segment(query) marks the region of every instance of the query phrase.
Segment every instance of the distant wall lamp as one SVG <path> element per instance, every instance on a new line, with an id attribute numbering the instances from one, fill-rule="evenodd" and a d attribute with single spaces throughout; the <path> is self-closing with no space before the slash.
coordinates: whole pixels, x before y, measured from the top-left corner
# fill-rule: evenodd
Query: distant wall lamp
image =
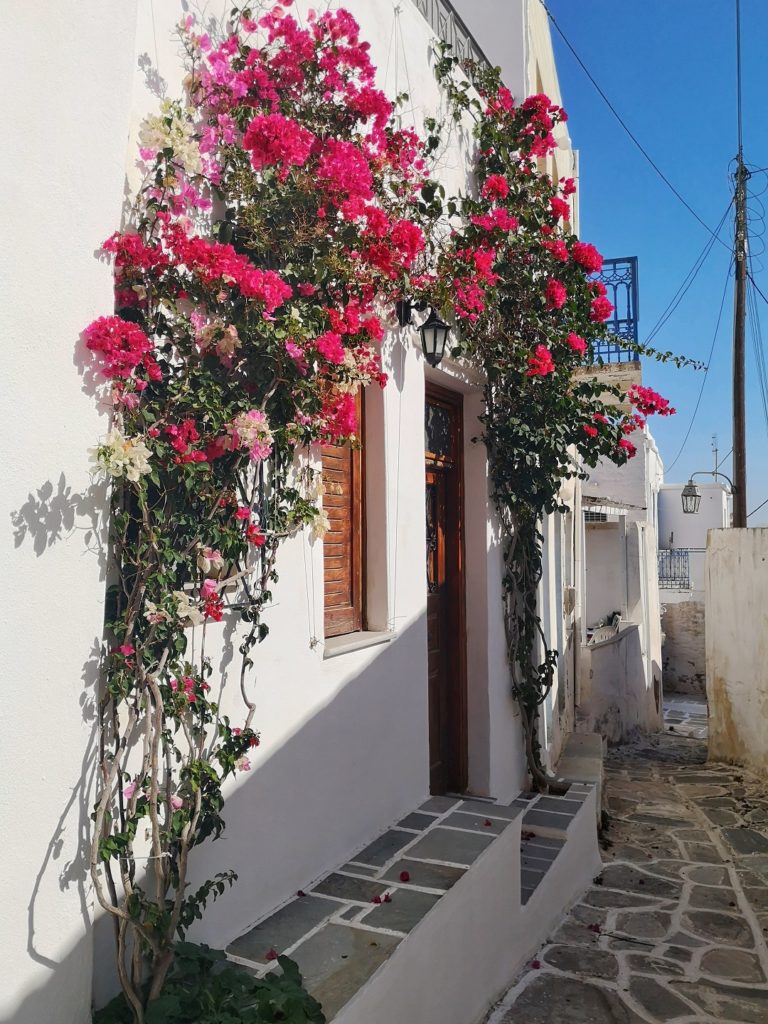
<path id="1" fill-rule="evenodd" d="M 684 487 L 681 493 L 682 511 L 687 514 L 695 514 L 699 512 L 701 500 L 701 494 L 694 482 L 693 478 L 697 475 L 704 475 L 717 477 L 721 477 L 727 481 L 733 494 L 734 487 L 731 481 L 726 475 L 719 472 L 698 471 L 693 473 Z"/>

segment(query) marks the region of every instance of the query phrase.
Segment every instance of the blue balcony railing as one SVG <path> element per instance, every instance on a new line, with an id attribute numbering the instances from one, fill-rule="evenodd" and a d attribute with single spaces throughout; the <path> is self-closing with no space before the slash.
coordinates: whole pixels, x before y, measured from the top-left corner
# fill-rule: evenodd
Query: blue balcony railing
<path id="1" fill-rule="evenodd" d="M 639 359 L 639 354 L 630 344 L 638 342 L 639 299 L 638 292 L 638 257 L 604 259 L 602 271 L 593 278 L 602 282 L 606 289 L 607 297 L 614 306 L 613 315 L 606 325 L 616 341 L 610 339 L 595 343 L 595 355 L 605 362 L 621 362 Z"/>

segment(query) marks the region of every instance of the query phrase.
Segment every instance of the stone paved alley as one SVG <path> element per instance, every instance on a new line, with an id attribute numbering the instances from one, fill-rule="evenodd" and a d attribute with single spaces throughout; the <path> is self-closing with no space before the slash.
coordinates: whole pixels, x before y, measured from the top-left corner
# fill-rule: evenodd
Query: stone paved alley
<path id="1" fill-rule="evenodd" d="M 768 787 L 742 768 L 706 763 L 706 742 L 689 734 L 702 731 L 698 720 L 681 729 L 678 710 L 668 709 L 666 733 L 610 751 L 606 764 L 606 786 L 610 824 L 603 840 L 603 871 L 487 1019 L 487 1024 L 663 1024 L 767 1024 L 768 1008 Z"/>

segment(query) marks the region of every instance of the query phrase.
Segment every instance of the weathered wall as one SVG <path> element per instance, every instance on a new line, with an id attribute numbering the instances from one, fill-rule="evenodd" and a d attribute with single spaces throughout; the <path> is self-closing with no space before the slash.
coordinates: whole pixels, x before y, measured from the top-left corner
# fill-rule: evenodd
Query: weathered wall
<path id="1" fill-rule="evenodd" d="M 768 771 L 768 528 L 709 530 L 707 540 L 706 603 L 706 682 L 709 707 L 709 754 L 711 759 L 744 764 L 760 772 Z"/>
<path id="2" fill-rule="evenodd" d="M 704 694 L 706 689 L 705 611 L 703 595 L 681 594 L 682 601 L 672 599 L 672 592 L 661 591 L 663 643 L 662 656 L 664 687 L 665 692 Z"/>
<path id="3" fill-rule="evenodd" d="M 0 88 L 4 101 L 4 130 L 14 149 L 2 165 L 3 227 L 6 242 L 0 255 L 3 331 L 3 367 L 0 403 L 0 441 L 3 483 L 0 492 L 0 540 L 5 595 L 2 616 L 3 711 L 0 720 L 0 944 L 2 948 L 0 1019 L 8 1024 L 82 1024 L 90 1019 L 91 931 L 92 900 L 82 842 L 89 825 L 94 744 L 93 711 L 96 677 L 94 657 L 102 634 L 104 585 L 103 531 L 104 489 L 91 483 L 87 450 L 106 429 L 106 419 L 82 373 L 82 355 L 75 352 L 79 333 L 92 318 L 112 309 L 111 269 L 92 255 L 118 223 L 123 197 L 136 13 L 135 2 L 86 0 L 64 5 L 45 1 L 6 6 L 0 45 Z"/>

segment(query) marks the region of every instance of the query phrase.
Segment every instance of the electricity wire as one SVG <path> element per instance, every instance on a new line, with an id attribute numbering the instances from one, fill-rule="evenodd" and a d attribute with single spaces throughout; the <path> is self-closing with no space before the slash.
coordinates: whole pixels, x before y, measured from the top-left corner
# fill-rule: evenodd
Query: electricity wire
<path id="1" fill-rule="evenodd" d="M 705 370 L 697 399 L 685 437 L 673 461 L 667 468 L 667 473 L 671 470 L 680 458 L 689 438 L 698 412 L 717 340 L 729 282 L 733 260 L 731 259 L 728 264 L 723 292 Z"/>
<path id="2" fill-rule="evenodd" d="M 754 288 L 747 287 L 747 309 L 756 367 L 766 430 L 768 435 L 768 371 L 766 367 L 765 353 L 758 308 Z M 748 274 L 747 280 L 748 286 L 752 276 Z M 751 257 L 748 257 L 748 265 L 751 264 Z"/>
<path id="3" fill-rule="evenodd" d="M 768 504 L 768 497 L 764 501 L 749 513 L 748 512 L 747 518 L 749 518 L 757 512 L 761 510 L 764 506 Z"/>
<path id="4" fill-rule="evenodd" d="M 648 335 L 645 344 L 650 345 L 656 336 L 673 314 L 698 275 L 714 246 L 716 235 L 712 235 L 706 242 L 704 247 L 668 305 L 662 313 Z M 730 200 L 728 205 L 717 226 L 716 231 L 720 230 L 732 206 L 733 200 Z"/>
<path id="5" fill-rule="evenodd" d="M 623 119 L 609 98 L 593 76 L 584 62 L 568 39 L 543 0 L 540 0 L 546 14 L 555 29 L 593 86 L 605 103 L 619 124 L 652 168 L 669 189 L 701 226 L 723 246 L 730 249 L 730 245 L 716 234 L 689 203 L 661 169 Z"/>

